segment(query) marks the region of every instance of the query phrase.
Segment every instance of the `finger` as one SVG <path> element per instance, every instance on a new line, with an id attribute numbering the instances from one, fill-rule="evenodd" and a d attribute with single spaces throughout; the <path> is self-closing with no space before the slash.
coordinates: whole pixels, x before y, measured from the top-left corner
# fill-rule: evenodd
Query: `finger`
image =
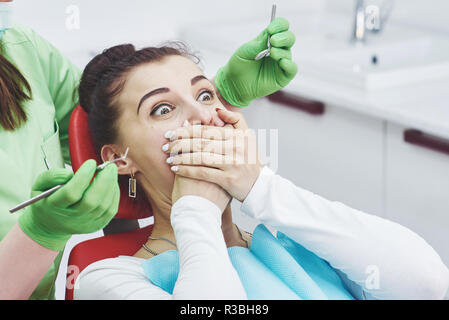
<path id="1" fill-rule="evenodd" d="M 179 165 L 171 168 L 175 168 L 175 170 L 172 170 L 175 174 L 181 176 L 194 179 L 201 180 L 218 184 L 225 180 L 223 178 L 225 173 L 219 169 L 201 166 L 189 166 Z"/>
<path id="2" fill-rule="evenodd" d="M 109 196 L 115 187 L 118 183 L 118 170 L 116 164 L 110 164 L 98 173 L 86 190 L 82 198 L 79 202 L 79 206 L 82 211 L 86 212 L 95 211 L 96 208 L 105 205 L 104 202 Z"/>
<path id="3" fill-rule="evenodd" d="M 115 191 L 113 194 L 112 200 L 108 203 L 110 204 L 108 208 L 97 218 L 98 223 L 97 224 L 97 230 L 103 229 L 112 220 L 117 213 L 118 211 L 120 196 L 120 192 L 118 189 L 116 193 Z"/>
<path id="4" fill-rule="evenodd" d="M 115 216 L 118 211 L 119 204 L 120 200 L 120 188 L 118 183 L 112 187 L 109 193 L 111 196 L 105 204 L 107 204 L 102 206 L 103 210 L 99 210 L 98 218 L 96 219 L 101 219 L 103 220 L 103 224 L 102 228 Z"/>
<path id="5" fill-rule="evenodd" d="M 96 208 L 94 208 L 89 211 L 85 211 L 85 204 L 82 200 L 75 205 L 69 208 L 78 214 L 79 221 L 83 221 L 84 223 L 82 230 L 82 233 L 88 233 L 95 232 L 104 228 L 108 224 L 118 211 L 118 206 L 120 197 L 120 193 L 118 185 L 117 186 L 113 186 Z"/>
<path id="6" fill-rule="evenodd" d="M 287 48 L 287 49 L 291 48 L 294 44 L 296 40 L 296 38 L 294 34 L 290 31 L 286 31 L 278 33 L 277 33 L 272 36 L 271 35 L 270 41 L 271 45 L 275 47 L 282 48 Z"/>
<path id="7" fill-rule="evenodd" d="M 113 191 L 114 195 L 113 201 L 112 201 L 108 210 L 109 212 L 105 214 L 108 214 L 112 216 L 111 219 L 113 218 L 118 211 L 120 200 L 120 187 L 118 183 L 117 183 Z"/>
<path id="8" fill-rule="evenodd" d="M 234 112 L 224 109 L 217 108 L 216 110 L 219 117 L 226 123 L 232 124 L 235 129 L 239 129 L 244 130 L 248 129 L 248 126 L 243 116 L 240 112 Z"/>
<path id="9" fill-rule="evenodd" d="M 89 185 L 92 178 L 95 173 L 96 169 L 96 160 L 90 159 L 83 163 L 83 164 L 69 181 L 60 189 L 50 196 L 49 200 L 51 199 L 54 205 L 63 208 L 65 208 L 79 201 L 82 197 L 85 191 Z"/>
<path id="10" fill-rule="evenodd" d="M 171 155 L 175 155 L 181 153 L 202 152 L 200 151 L 220 154 L 224 154 L 228 151 L 232 151 L 232 140 L 213 140 L 198 138 L 185 139 L 181 139 L 168 143 L 168 149 L 164 151 Z"/>
<path id="11" fill-rule="evenodd" d="M 66 183 L 68 181 L 73 177 L 73 173 L 71 170 L 63 168 L 55 168 L 44 172 L 40 174 L 33 185 L 32 190 L 35 191 L 44 191 L 49 189 L 57 185 Z"/>
<path id="12" fill-rule="evenodd" d="M 174 141 L 178 139 L 193 138 L 200 138 L 214 140 L 227 140 L 233 136 L 233 130 L 227 127 L 206 126 L 200 125 L 193 125 L 191 126 L 181 127 L 174 130 L 168 131 L 165 135 L 170 141 Z"/>
<path id="13" fill-rule="evenodd" d="M 254 59 L 257 54 L 261 51 L 267 48 L 267 43 L 269 35 L 268 31 L 265 29 L 254 39 L 243 45 L 238 49 L 236 53 L 239 58 L 244 60 L 248 60 L 255 64 L 257 64 L 261 62 L 259 61 L 255 61 Z"/>
<path id="14" fill-rule="evenodd" d="M 298 67 L 296 63 L 290 59 L 281 59 L 279 63 L 280 69 L 282 70 L 285 77 L 286 78 L 284 79 L 289 81 L 294 78 L 298 71 Z"/>
<path id="15" fill-rule="evenodd" d="M 277 18 L 272 21 L 267 28 L 267 32 L 271 35 L 285 31 L 287 31 L 289 28 L 289 22 L 284 18 L 280 17 L 278 18 Z"/>
<path id="16" fill-rule="evenodd" d="M 104 228 L 110 221 L 115 215 L 118 211 L 118 207 L 120 198 L 120 192 L 118 184 L 113 186 L 107 196 L 102 203 L 98 206 L 94 212 L 93 216 L 96 221 L 96 230 Z"/>
<path id="17" fill-rule="evenodd" d="M 263 50 L 267 48 L 267 42 L 269 36 L 277 33 L 287 31 L 289 27 L 289 22 L 284 18 L 277 18 L 271 22 L 268 27 L 261 32 L 256 38 L 243 45 L 237 50 L 236 55 L 239 59 L 248 60 L 255 64 L 259 64 L 263 61 L 255 61 L 254 59 L 257 54 Z"/>
<path id="18" fill-rule="evenodd" d="M 233 163 L 233 158 L 224 155 L 205 152 L 194 152 L 192 153 L 185 153 L 168 158 L 167 161 L 170 165 L 177 165 L 181 164 L 186 165 L 193 165 L 206 166 L 214 168 L 222 168 L 228 165 Z"/>
<path id="19" fill-rule="evenodd" d="M 270 57 L 276 61 L 280 61 L 282 59 L 290 59 L 291 61 L 292 54 L 291 56 L 291 51 L 289 50 L 273 47 L 270 50 Z"/>

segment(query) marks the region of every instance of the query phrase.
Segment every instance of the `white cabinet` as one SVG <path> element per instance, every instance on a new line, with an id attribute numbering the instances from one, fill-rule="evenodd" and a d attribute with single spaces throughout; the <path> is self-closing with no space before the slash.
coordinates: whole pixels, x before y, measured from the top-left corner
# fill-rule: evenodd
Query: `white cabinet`
<path id="1" fill-rule="evenodd" d="M 345 109 L 330 105 L 325 105 L 324 113 L 312 115 L 294 106 L 290 106 L 265 99 L 261 99 L 256 101 L 249 107 L 242 110 L 250 127 L 254 129 L 267 129 L 267 136 L 270 129 L 277 129 L 278 139 L 277 173 L 287 178 L 297 185 L 311 191 L 328 199 L 339 201 L 357 209 L 373 214 L 383 216 L 382 180 L 383 176 L 382 160 L 383 140 L 382 121 L 377 119 L 352 112 Z M 293 96 L 293 100 L 300 97 Z M 267 146 L 267 153 L 271 150 Z"/>
<path id="2" fill-rule="evenodd" d="M 449 154 L 435 151 L 421 146 L 408 143 L 404 141 L 404 131 L 408 128 L 388 123 L 387 128 L 386 151 L 386 217 L 407 227 L 422 236 L 440 255 L 445 263 L 449 266 Z M 436 138 L 437 145 L 441 139 Z"/>
<path id="3" fill-rule="evenodd" d="M 268 146 L 264 152 L 275 166 L 278 174 L 287 178 L 297 185 L 311 191 L 328 199 L 342 202 L 354 208 L 398 222 L 423 237 L 440 255 L 445 263 L 449 266 L 449 155 L 404 141 L 404 131 L 410 129 L 398 125 L 389 123 L 381 119 L 360 114 L 339 106 L 325 105 L 324 112 L 312 115 L 297 108 L 265 99 L 259 99 L 243 111 L 250 128 L 268 130 L 265 138 L 267 145 L 269 140 L 269 129 L 277 129 L 277 162 Z M 449 153 L 449 140 L 436 139 L 432 146 L 438 148 L 445 144 Z"/>

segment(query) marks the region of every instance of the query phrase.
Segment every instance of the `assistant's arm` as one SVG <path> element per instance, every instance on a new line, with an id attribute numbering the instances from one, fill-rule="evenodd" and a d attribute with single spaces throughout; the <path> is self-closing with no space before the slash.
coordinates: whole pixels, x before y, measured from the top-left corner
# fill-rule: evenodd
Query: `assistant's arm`
<path id="1" fill-rule="evenodd" d="M 353 209 L 341 203 L 330 201 L 296 186 L 292 182 L 273 173 L 269 168 L 265 167 L 242 205 L 242 211 L 268 225 L 282 232 L 329 263 L 333 268 L 341 271 L 352 281 L 362 287 L 365 292 L 377 299 L 442 299 L 449 286 L 449 271 L 433 248 L 423 239 L 411 230 L 391 221 Z M 378 286 L 365 285 L 370 275 L 378 275 Z"/>
<path id="2" fill-rule="evenodd" d="M 17 223 L 0 242 L 0 299 L 16 300 L 21 299 L 28 299 L 42 278 L 48 270 L 59 252 L 51 250 L 40 245 L 27 236 L 21 229 Z"/>
<path id="3" fill-rule="evenodd" d="M 172 206 L 171 217 L 171 222 L 175 235 L 180 262 L 180 270 L 172 296 L 153 284 L 143 275 L 143 269 L 139 266 L 129 270 L 129 263 L 118 265 L 118 259 L 113 267 L 110 261 L 100 261 L 89 266 L 79 275 L 75 285 L 75 299 L 178 299 L 182 300 L 201 299 L 247 299 L 246 294 L 236 271 L 231 263 L 221 229 L 221 211 L 214 203 L 204 198 L 196 196 L 183 196 Z"/>

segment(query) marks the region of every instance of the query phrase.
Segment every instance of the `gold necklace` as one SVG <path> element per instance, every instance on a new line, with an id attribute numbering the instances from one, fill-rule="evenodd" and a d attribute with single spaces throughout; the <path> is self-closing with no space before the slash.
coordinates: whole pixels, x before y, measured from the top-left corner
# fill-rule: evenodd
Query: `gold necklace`
<path id="1" fill-rule="evenodd" d="M 158 238 L 154 238 L 150 236 L 149 235 L 148 239 L 155 240 L 163 240 L 168 242 L 177 248 L 176 244 L 172 241 L 166 238 L 162 237 Z M 156 252 L 147 247 L 146 244 L 143 244 L 142 247 L 148 252 L 156 256 L 156 255 L 160 254 Z"/>
<path id="2" fill-rule="evenodd" d="M 150 236 L 149 235 L 148 239 L 155 240 L 163 240 L 168 242 L 171 244 L 176 248 L 177 248 L 176 243 L 166 238 L 162 237 L 158 238 L 154 238 Z M 147 247 L 145 243 L 141 246 L 148 252 L 154 255 L 155 256 L 159 254 L 159 253 L 156 252 Z M 242 233 L 240 229 L 237 226 L 237 229 L 240 234 L 242 240 L 246 243 L 248 249 L 250 247 L 249 244 L 249 242 L 244 238 Z M 252 236 L 251 233 L 250 236 Z"/>

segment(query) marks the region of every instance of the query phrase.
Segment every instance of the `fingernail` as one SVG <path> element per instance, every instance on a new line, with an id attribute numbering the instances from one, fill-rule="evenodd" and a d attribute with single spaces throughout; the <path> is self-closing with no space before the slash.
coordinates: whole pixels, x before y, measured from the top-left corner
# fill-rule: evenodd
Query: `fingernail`
<path id="1" fill-rule="evenodd" d="M 170 139 L 173 135 L 173 131 L 170 130 L 166 132 L 164 136 L 165 138 Z"/>
<path id="2" fill-rule="evenodd" d="M 163 145 L 162 148 L 162 149 L 164 152 L 168 150 L 169 148 L 169 143 L 167 143 Z"/>
<path id="3" fill-rule="evenodd" d="M 169 165 L 170 164 L 173 162 L 173 157 L 170 157 L 166 159 L 166 161 Z"/>
<path id="4" fill-rule="evenodd" d="M 190 125 L 189 121 L 187 120 L 185 120 L 183 124 L 184 127 L 186 127 Z"/>
<path id="5" fill-rule="evenodd" d="M 177 172 L 179 170 L 178 166 L 172 166 L 171 169 L 171 171 Z"/>

